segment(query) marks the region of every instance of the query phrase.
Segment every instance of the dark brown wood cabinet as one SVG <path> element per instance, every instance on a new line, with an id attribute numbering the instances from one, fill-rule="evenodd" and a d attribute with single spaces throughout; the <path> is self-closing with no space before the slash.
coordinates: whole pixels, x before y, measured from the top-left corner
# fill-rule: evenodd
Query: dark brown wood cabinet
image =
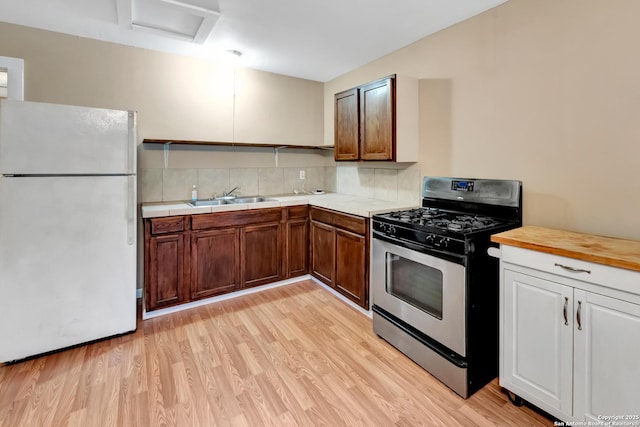
<path id="1" fill-rule="evenodd" d="M 368 219 L 321 208 L 312 207 L 310 211 L 311 223 L 311 274 L 364 308 L 368 309 L 369 303 L 368 244 Z"/>
<path id="2" fill-rule="evenodd" d="M 282 258 L 281 223 L 268 223 L 266 224 L 252 225 L 246 226 L 241 229 L 241 258 L 242 286 L 243 288 L 256 286 L 277 281 L 282 278 Z"/>
<path id="3" fill-rule="evenodd" d="M 334 285 L 335 261 L 336 250 L 335 245 L 335 227 L 321 222 L 311 220 L 311 272 L 316 278 L 333 287 Z"/>
<path id="4" fill-rule="evenodd" d="M 289 278 L 307 274 L 309 270 L 309 221 L 308 217 L 309 209 L 307 205 L 302 206 L 292 206 L 286 208 L 285 239 L 285 265 L 286 277 Z"/>
<path id="5" fill-rule="evenodd" d="M 409 76 L 394 74 L 336 94 L 334 98 L 334 160 L 339 161 L 378 161 L 417 162 L 419 157 L 420 136 L 419 138 L 420 124 L 419 108 L 420 100 L 420 80 Z"/>
<path id="6" fill-rule="evenodd" d="M 238 228 L 225 228 L 221 229 L 206 230 L 193 232 L 191 236 L 191 267 L 190 296 L 192 300 L 209 297 L 234 291 L 240 288 L 240 267 L 239 258 L 240 236 Z"/>
<path id="7" fill-rule="evenodd" d="M 238 289 L 255 286 L 280 280 L 282 276 L 282 243 L 281 230 L 282 212 L 281 208 L 267 208 L 213 213 L 192 216 L 193 240 L 202 233 L 208 239 L 215 239 L 200 258 L 201 265 L 209 265 L 206 270 L 216 274 L 219 278 L 211 277 L 208 287 L 203 288 L 197 283 L 192 283 L 192 288 L 197 289 L 198 297 L 207 297 L 217 294 L 231 292 Z M 192 282 L 197 279 L 195 266 L 192 266 Z M 198 250 L 197 246 L 193 242 L 191 251 Z M 229 270 L 226 274 L 222 271 L 225 267 Z M 191 262 L 196 262 L 193 253 Z"/>
<path id="8" fill-rule="evenodd" d="M 309 259 L 308 206 L 299 206 L 244 210 L 194 215 L 145 219 L 145 305 L 147 310 L 153 310 L 278 281 L 288 277 L 307 274 Z"/>
<path id="9" fill-rule="evenodd" d="M 334 157 L 335 161 L 354 160 L 395 160 L 396 137 L 395 126 L 395 76 L 389 76 L 346 91 L 335 94 L 334 109 Z"/>
<path id="10" fill-rule="evenodd" d="M 145 296 L 147 309 L 158 309 L 186 302 L 185 285 L 188 281 L 189 268 L 188 251 L 188 242 L 189 236 L 183 232 L 188 225 L 188 217 L 179 216 L 177 217 L 149 219 L 145 224 Z"/>
<path id="11" fill-rule="evenodd" d="M 335 286 L 341 293 L 360 305 L 368 309 L 368 291 L 367 287 L 368 265 L 366 257 L 366 249 L 367 245 L 365 236 L 360 235 L 336 228 L 336 249 Z"/>
<path id="12" fill-rule="evenodd" d="M 359 87 L 359 115 L 360 135 L 359 156 L 360 160 L 395 160 L 396 137 L 395 126 L 395 77 L 388 77 Z"/>
<path id="13" fill-rule="evenodd" d="M 258 209 L 145 219 L 145 308 L 149 311 L 210 297 L 306 274 L 310 271 L 314 276 L 363 307 L 368 308 L 369 303 L 368 250 L 368 219 L 321 208 L 310 208 L 306 205 Z"/>
<path id="14" fill-rule="evenodd" d="M 334 156 L 335 160 L 359 160 L 359 154 L 359 93 L 358 88 L 353 88 L 335 95 L 335 127 Z"/>

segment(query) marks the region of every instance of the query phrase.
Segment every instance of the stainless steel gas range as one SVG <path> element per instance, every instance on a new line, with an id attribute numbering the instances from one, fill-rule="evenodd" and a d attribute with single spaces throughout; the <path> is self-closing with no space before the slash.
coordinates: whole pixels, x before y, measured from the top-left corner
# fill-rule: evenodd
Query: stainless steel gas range
<path id="1" fill-rule="evenodd" d="M 498 261 L 487 254 L 491 234 L 522 226 L 522 186 L 520 181 L 431 177 L 423 177 L 422 208 L 373 216 L 371 283 L 373 320 L 374 331 L 464 398 L 469 397 L 498 374 Z"/>

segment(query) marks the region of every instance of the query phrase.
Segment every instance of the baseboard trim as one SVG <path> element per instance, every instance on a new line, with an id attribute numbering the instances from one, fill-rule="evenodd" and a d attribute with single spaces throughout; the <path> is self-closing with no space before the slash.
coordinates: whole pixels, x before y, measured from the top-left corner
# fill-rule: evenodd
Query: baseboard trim
<path id="1" fill-rule="evenodd" d="M 355 303 L 326 284 L 314 277 L 308 274 L 308 278 L 318 284 L 337 297 L 348 304 L 355 309 L 359 311 L 363 314 L 372 319 L 372 313 L 371 309 L 367 310 L 360 306 Z"/>
<path id="2" fill-rule="evenodd" d="M 227 294 L 209 298 L 162 309 L 156 310 L 150 312 L 142 310 L 142 319 L 145 320 L 185 310 L 239 297 L 250 294 L 261 292 L 266 290 L 288 285 L 306 280 L 311 280 L 315 283 L 321 286 L 341 300 L 368 317 L 372 319 L 372 314 L 371 310 L 366 310 L 311 275 L 306 275 L 297 277 L 276 282 L 269 284 L 234 292 Z M 140 299 L 142 295 L 142 290 L 138 288 L 137 293 Z"/>
<path id="3" fill-rule="evenodd" d="M 311 279 L 311 275 L 305 275 L 276 282 L 269 284 L 230 293 L 218 296 L 200 300 L 162 309 L 151 311 L 149 312 L 143 309 L 142 316 L 143 320 L 149 319 L 197 307 L 246 295 L 264 291 L 265 290 L 271 289 L 305 280 Z"/>

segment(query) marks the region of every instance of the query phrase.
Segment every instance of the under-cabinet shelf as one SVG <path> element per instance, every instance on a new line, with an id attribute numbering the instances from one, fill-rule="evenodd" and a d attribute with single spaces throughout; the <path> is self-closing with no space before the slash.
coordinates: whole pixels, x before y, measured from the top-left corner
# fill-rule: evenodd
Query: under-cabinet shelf
<path id="1" fill-rule="evenodd" d="M 167 144 L 174 145 L 190 145 L 209 146 L 232 147 L 244 147 L 265 148 L 284 149 L 282 148 L 299 149 L 306 149 L 329 150 L 335 147 L 328 145 L 317 146 L 282 144 L 267 144 L 253 143 L 231 142 L 202 141 L 192 140 L 182 140 L 160 139 L 144 139 L 142 143 L 149 144 L 159 144 L 163 145 Z"/>

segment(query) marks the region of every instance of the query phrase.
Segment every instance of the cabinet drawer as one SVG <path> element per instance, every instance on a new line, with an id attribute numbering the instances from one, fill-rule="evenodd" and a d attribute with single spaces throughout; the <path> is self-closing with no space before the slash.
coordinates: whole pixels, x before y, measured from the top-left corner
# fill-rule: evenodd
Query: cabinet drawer
<path id="1" fill-rule="evenodd" d="M 339 213 L 334 214 L 334 226 L 350 231 L 357 234 L 364 235 L 366 234 L 367 226 L 367 220 L 361 217 L 345 214 Z"/>
<path id="2" fill-rule="evenodd" d="M 502 244 L 501 249 L 501 258 L 503 262 L 527 267 L 557 276 L 594 284 L 635 294 L 640 295 L 640 288 L 638 284 L 640 280 L 640 273 L 633 271 L 576 259 Z"/>
<path id="3" fill-rule="evenodd" d="M 213 228 L 239 226 L 251 224 L 255 224 L 281 221 L 282 217 L 282 213 L 281 208 L 270 208 L 245 210 L 196 215 L 192 216 L 192 230 L 200 230 Z"/>
<path id="4" fill-rule="evenodd" d="M 333 224 L 333 214 L 331 211 L 319 208 L 312 207 L 310 215 L 312 220 L 323 223 L 331 225 Z"/>
<path id="5" fill-rule="evenodd" d="M 325 209 L 312 207 L 311 210 L 311 219 L 315 221 L 330 225 L 350 231 L 357 234 L 364 235 L 367 233 L 367 219 L 362 217 Z"/>
<path id="6" fill-rule="evenodd" d="M 291 206 L 286 208 L 286 211 L 287 219 L 307 218 L 309 210 L 308 205 L 302 205 L 298 206 Z"/>
<path id="7" fill-rule="evenodd" d="M 180 232 L 185 230 L 185 216 L 173 216 L 171 217 L 156 218 L 149 220 L 151 224 L 151 234 L 163 234 L 175 232 Z"/>

